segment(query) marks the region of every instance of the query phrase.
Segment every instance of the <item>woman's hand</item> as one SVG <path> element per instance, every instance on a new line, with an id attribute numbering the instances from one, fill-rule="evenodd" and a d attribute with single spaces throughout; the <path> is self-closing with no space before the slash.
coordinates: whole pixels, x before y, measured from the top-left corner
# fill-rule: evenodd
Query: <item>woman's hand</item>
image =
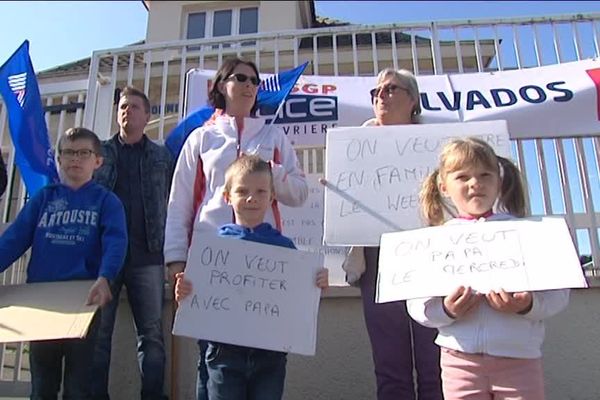
<path id="1" fill-rule="evenodd" d="M 486 295 L 487 303 L 494 309 L 501 312 L 510 313 L 525 314 L 531 310 L 533 303 L 533 297 L 531 292 L 523 292 L 507 293 L 502 289 L 498 292 L 492 291 Z"/>
<path id="2" fill-rule="evenodd" d="M 321 268 L 317 273 L 316 282 L 316 286 L 320 288 L 321 289 L 325 289 L 329 287 L 329 279 L 328 281 L 329 272 L 327 268 Z"/>
<path id="3" fill-rule="evenodd" d="M 175 300 L 179 303 L 185 298 L 193 292 L 193 286 L 191 282 L 185 279 L 184 272 L 179 272 L 175 274 Z"/>
<path id="4" fill-rule="evenodd" d="M 478 307 L 482 299 L 483 295 L 475 292 L 469 287 L 460 286 L 443 299 L 443 308 L 447 315 L 454 319 L 458 319 L 461 318 Z"/>

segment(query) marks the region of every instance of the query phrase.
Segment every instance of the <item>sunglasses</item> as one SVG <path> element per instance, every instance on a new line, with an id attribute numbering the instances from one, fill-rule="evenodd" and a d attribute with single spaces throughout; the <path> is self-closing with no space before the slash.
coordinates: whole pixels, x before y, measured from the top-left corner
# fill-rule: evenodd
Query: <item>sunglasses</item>
<path id="1" fill-rule="evenodd" d="M 388 97 L 395 94 L 400 90 L 405 91 L 409 94 L 409 89 L 393 84 L 389 84 L 391 85 L 387 85 L 380 87 L 375 88 L 370 90 L 370 93 L 372 101 L 377 97 L 383 92 L 383 95 Z"/>
<path id="2" fill-rule="evenodd" d="M 261 80 L 257 77 L 251 76 L 246 75 L 242 73 L 236 73 L 238 74 L 233 74 L 228 77 L 227 80 L 229 80 L 233 78 L 238 82 L 243 83 L 247 81 L 249 79 L 251 83 L 255 86 L 259 85 Z"/>

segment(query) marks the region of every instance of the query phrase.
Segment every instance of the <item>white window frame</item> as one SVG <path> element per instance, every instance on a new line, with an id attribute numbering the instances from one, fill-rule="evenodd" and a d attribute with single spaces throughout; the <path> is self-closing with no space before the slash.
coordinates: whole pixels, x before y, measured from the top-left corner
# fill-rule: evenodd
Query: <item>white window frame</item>
<path id="1" fill-rule="evenodd" d="M 224 11 L 231 11 L 232 13 L 231 36 L 239 35 L 240 19 L 242 9 L 246 9 L 253 8 L 257 9 L 257 33 L 258 33 L 260 24 L 259 17 L 260 19 L 259 6 L 242 6 L 240 7 L 234 7 L 214 9 L 204 10 L 191 10 L 185 13 L 185 30 L 183 35 L 184 41 L 187 37 L 188 31 L 189 18 L 191 14 L 204 13 L 206 14 L 205 23 L 205 39 L 213 38 L 213 30 L 214 16 L 215 12 Z M 229 37 L 227 36 L 217 36 L 220 37 Z"/>

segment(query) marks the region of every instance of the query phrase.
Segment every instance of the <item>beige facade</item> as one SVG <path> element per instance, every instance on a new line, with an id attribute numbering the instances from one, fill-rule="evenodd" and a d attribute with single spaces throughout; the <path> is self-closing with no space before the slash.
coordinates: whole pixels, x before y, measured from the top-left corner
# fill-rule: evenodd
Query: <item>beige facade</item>
<path id="1" fill-rule="evenodd" d="M 213 13 L 220 10 L 239 10 L 245 8 L 258 7 L 258 33 L 311 28 L 311 2 L 307 1 L 182 1 L 145 1 L 149 13 L 146 43 L 168 42 L 186 39 L 187 25 L 187 18 L 190 13 L 204 12 Z"/>

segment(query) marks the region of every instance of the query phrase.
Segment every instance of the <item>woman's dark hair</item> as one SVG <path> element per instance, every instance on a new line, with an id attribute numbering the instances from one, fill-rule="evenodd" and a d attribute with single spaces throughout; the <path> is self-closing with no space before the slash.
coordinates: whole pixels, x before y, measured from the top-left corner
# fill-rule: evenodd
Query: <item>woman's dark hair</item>
<path id="1" fill-rule="evenodd" d="M 237 66 L 241 64 L 251 67 L 254 71 L 257 78 L 260 78 L 258 70 L 256 66 L 252 61 L 242 59 L 237 57 L 235 58 L 229 58 L 223 61 L 222 65 L 218 70 L 212 83 L 212 86 L 208 95 L 209 103 L 214 107 L 220 109 L 225 110 L 226 106 L 225 98 L 218 88 L 219 84 L 229 78 Z M 256 100 L 249 114 L 253 116 L 258 108 Z"/>

